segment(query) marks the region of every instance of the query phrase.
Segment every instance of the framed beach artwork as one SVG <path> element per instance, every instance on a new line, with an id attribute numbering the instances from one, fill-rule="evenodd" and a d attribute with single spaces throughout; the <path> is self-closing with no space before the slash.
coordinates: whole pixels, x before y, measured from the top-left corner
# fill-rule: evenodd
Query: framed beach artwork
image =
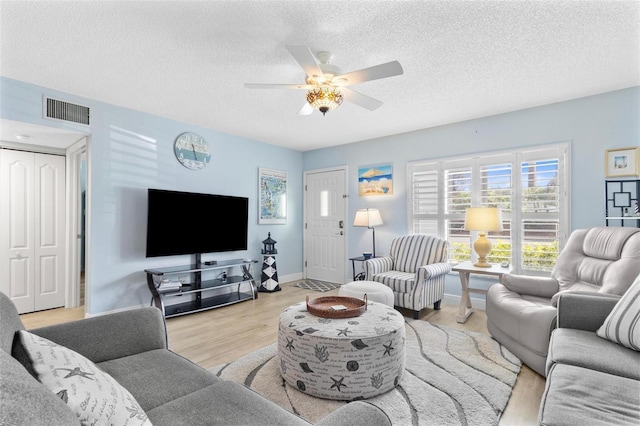
<path id="1" fill-rule="evenodd" d="M 628 148 L 611 149 L 606 151 L 605 165 L 606 177 L 638 176 L 638 155 L 639 147 L 630 147 Z"/>
<path id="2" fill-rule="evenodd" d="M 287 220 L 287 173 L 281 171 L 259 168 L 259 201 L 258 224 L 286 224 Z"/>
<path id="3" fill-rule="evenodd" d="M 358 169 L 358 190 L 359 196 L 391 195 L 393 192 L 393 171 L 392 164 L 381 164 L 383 165 L 367 166 L 360 166 Z"/>

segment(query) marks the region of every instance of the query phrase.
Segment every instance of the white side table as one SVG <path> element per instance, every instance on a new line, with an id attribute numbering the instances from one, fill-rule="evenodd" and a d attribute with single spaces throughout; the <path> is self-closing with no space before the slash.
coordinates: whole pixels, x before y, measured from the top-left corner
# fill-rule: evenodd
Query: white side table
<path id="1" fill-rule="evenodd" d="M 453 267 L 452 270 L 459 273 L 462 289 L 462 294 L 458 314 L 456 319 L 458 323 L 464 323 L 473 311 L 470 295 L 470 293 L 487 294 L 487 290 L 473 288 L 469 288 L 469 280 L 470 274 L 474 274 L 500 277 L 504 274 L 512 272 L 513 268 L 510 266 L 506 267 L 502 267 L 498 264 L 494 264 L 489 268 L 478 267 L 474 266 L 472 262 L 463 262 Z"/>

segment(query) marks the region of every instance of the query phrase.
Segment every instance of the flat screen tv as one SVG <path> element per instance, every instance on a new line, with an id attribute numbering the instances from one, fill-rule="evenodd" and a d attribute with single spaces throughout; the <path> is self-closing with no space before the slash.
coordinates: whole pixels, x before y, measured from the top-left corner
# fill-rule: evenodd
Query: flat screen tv
<path id="1" fill-rule="evenodd" d="M 191 254 L 199 255 L 205 253 L 247 250 L 248 208 L 248 198 L 231 196 L 153 189 L 149 188 L 148 193 L 148 203 L 146 257 L 152 257 Z"/>

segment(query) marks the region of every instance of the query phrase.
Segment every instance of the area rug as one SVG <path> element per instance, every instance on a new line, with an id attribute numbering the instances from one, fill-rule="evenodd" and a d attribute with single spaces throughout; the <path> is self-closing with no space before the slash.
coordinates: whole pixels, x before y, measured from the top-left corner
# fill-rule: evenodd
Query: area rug
<path id="1" fill-rule="evenodd" d="M 337 288 L 341 286 L 341 284 L 322 281 L 309 279 L 304 280 L 297 283 L 293 284 L 293 286 L 314 291 L 325 292 L 330 291 Z"/>
<path id="2" fill-rule="evenodd" d="M 386 393 L 366 400 L 384 411 L 395 425 L 497 425 L 509 399 L 522 362 L 488 335 L 431 324 L 425 321 L 406 319 L 406 371 L 397 387 Z M 279 374 L 277 348 L 275 343 L 228 364 L 213 367 L 209 370 L 223 379 L 237 382 L 245 385 L 289 411 L 299 415 L 314 424 L 347 402 L 321 399 L 303 393 L 285 383 Z"/>

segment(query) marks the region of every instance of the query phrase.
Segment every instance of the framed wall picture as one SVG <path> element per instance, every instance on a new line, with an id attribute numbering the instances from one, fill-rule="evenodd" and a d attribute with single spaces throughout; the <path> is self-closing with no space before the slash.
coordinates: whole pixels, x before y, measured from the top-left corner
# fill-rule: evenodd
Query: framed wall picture
<path id="1" fill-rule="evenodd" d="M 367 166 L 360 166 L 358 169 L 358 190 L 359 196 L 391 195 L 393 192 L 393 169 L 391 164 L 381 164 L 383 165 Z"/>
<path id="2" fill-rule="evenodd" d="M 611 149 L 606 151 L 605 165 L 606 177 L 638 176 L 638 155 L 639 147 L 630 147 L 628 148 Z"/>
<path id="3" fill-rule="evenodd" d="M 286 224 L 287 220 L 287 173 L 281 171 L 259 168 L 259 201 L 258 224 Z"/>

